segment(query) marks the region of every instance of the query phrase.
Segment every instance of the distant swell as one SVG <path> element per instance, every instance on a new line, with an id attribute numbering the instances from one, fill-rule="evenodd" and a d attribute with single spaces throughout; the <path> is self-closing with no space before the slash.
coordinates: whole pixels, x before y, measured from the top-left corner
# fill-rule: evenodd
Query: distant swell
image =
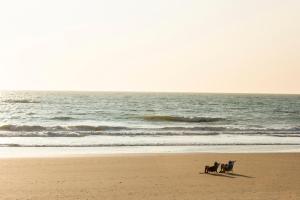
<path id="1" fill-rule="evenodd" d="M 3 101 L 6 103 L 40 103 L 40 101 L 36 101 L 27 99 L 10 99 Z"/>
<path id="2" fill-rule="evenodd" d="M 55 120 L 66 121 L 76 119 L 71 117 L 67 117 L 61 116 L 63 117 L 54 117 L 50 119 Z"/>
<path id="3" fill-rule="evenodd" d="M 196 123 L 207 122 L 214 122 L 226 120 L 224 118 L 220 118 L 206 117 L 186 117 L 168 116 L 144 116 L 143 119 L 147 121 L 159 121 L 180 122 Z"/>

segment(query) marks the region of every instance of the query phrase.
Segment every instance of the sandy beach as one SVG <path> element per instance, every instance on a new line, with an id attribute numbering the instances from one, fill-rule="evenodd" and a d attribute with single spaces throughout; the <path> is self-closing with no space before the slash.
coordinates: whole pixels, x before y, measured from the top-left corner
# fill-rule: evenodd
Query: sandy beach
<path id="1" fill-rule="evenodd" d="M 48 158 L 16 158 L 0 160 L 0 199 L 127 199 L 241 199 L 299 199 L 300 193 L 300 173 L 298 169 L 300 164 L 300 154 L 296 153 L 262 154 L 200 154 L 151 154 L 147 155 L 141 154 L 128 155 L 72 157 Z M 203 174 L 204 166 L 215 161 L 225 162 L 230 159 L 237 160 L 233 174 Z"/>

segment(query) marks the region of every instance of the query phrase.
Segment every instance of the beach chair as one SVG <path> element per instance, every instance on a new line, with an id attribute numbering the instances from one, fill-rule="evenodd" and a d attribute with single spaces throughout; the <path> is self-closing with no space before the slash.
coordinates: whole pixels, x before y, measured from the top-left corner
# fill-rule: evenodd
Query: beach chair
<path id="1" fill-rule="evenodd" d="M 219 173 L 233 172 L 234 163 L 237 161 L 231 161 L 231 160 L 226 164 L 221 164 L 221 169 Z"/>
<path id="2" fill-rule="evenodd" d="M 216 162 L 215 161 L 213 166 L 205 166 L 205 173 L 213 172 L 217 172 L 218 166 L 219 168 L 220 163 Z"/>

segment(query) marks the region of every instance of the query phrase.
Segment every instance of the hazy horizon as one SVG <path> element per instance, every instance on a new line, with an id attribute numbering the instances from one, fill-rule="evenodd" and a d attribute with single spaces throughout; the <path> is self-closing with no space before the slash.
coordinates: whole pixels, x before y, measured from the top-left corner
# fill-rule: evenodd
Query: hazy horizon
<path id="1" fill-rule="evenodd" d="M 0 2 L 0 21 L 2 25 L 0 29 L 0 71 L 2 75 L 0 81 L 0 90 L 70 91 L 161 92 L 213 93 L 287 94 L 300 94 L 300 54 L 300 12 L 300 2 L 291 0 L 283 1 L 272 0 L 236 1 L 215 0 L 211 1 L 139 1 L 135 0 L 123 1 L 85 1 L 79 0 L 70 2 L 65 0 L 48 2 L 33 0 L 25 1 L 17 0 Z"/>
<path id="2" fill-rule="evenodd" d="M 234 94 L 249 95 L 247 94 L 252 95 L 300 95 L 300 93 L 270 93 L 260 92 L 256 93 L 246 92 L 203 92 L 183 91 L 129 91 L 123 90 L 125 91 L 109 90 L 34 90 L 26 89 L 16 90 L 2 89 L 0 92 L 70 92 L 81 93 L 79 92 L 88 93 L 90 92 L 95 93 L 173 93 L 177 94 L 175 93 L 198 94 L 231 94 L 236 95 Z"/>

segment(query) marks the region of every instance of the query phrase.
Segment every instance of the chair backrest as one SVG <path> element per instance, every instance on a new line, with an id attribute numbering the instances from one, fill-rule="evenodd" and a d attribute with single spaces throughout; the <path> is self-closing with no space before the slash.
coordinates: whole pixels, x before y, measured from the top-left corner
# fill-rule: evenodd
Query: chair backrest
<path id="1" fill-rule="evenodd" d="M 228 166 L 227 170 L 229 170 L 229 171 L 233 169 L 233 168 L 235 161 L 231 161 L 231 159 L 228 163 Z"/>
<path id="2" fill-rule="evenodd" d="M 214 165 L 215 170 L 217 170 L 220 164 L 221 163 L 215 162 Z"/>

